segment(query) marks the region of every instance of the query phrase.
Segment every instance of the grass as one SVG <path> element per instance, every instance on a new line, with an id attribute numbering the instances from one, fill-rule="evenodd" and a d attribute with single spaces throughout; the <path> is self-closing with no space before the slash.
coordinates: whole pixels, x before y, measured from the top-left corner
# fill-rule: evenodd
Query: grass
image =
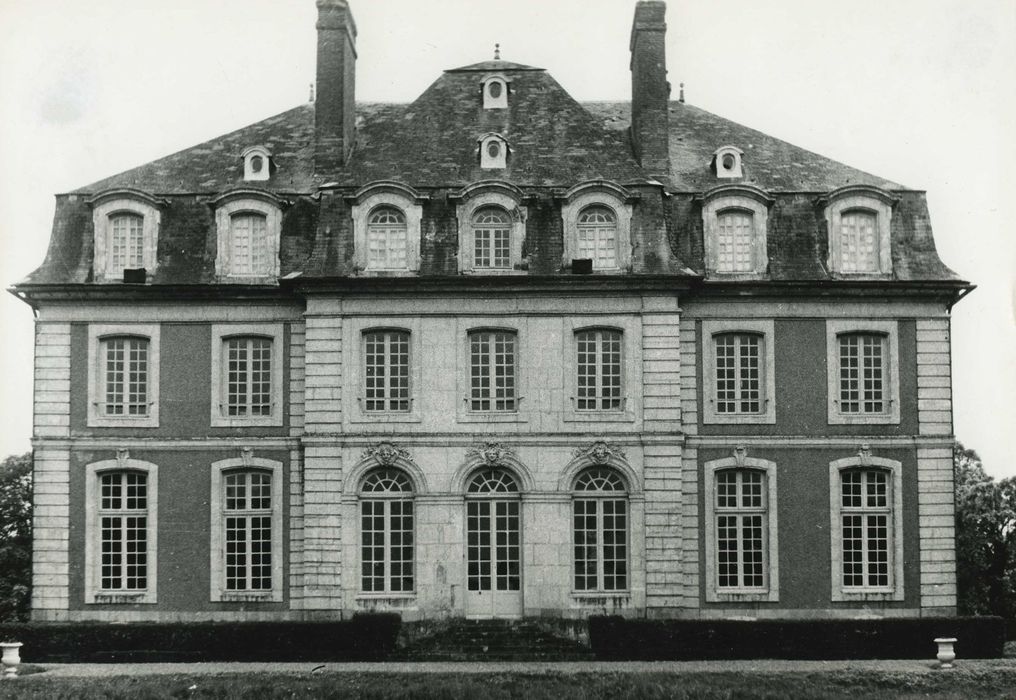
<path id="1" fill-rule="evenodd" d="M 977 666 L 933 673 L 862 671 L 841 671 L 817 673 L 790 672 L 648 673 L 498 673 L 487 675 L 335 672 L 310 675 L 257 673 L 191 676 L 185 675 L 86 678 L 36 678 L 0 682 L 0 698 L 22 698 L 51 700 L 201 698 L 276 700 L 296 698 L 352 698 L 406 700 L 450 699 L 455 700 L 523 698 L 527 700 L 592 700 L 621 698 L 729 700 L 830 700 L 834 699 L 871 700 L 887 698 L 957 700 L 1016 697 L 1016 667 L 984 663 Z"/>

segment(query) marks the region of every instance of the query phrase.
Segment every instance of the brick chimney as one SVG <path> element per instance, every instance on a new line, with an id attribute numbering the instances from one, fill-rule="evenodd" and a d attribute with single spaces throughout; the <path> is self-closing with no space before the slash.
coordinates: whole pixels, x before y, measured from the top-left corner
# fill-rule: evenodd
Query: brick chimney
<path id="1" fill-rule="evenodd" d="M 631 137 L 634 155 L 644 168 L 655 176 L 666 179 L 670 173 L 668 117 L 670 90 L 665 61 L 666 5 L 662 0 L 640 0 L 636 5 L 630 41 L 632 85 L 631 122 Z"/>
<path id="2" fill-rule="evenodd" d="M 327 178 L 344 164 L 354 145 L 355 137 L 355 101 L 356 27 L 347 0 L 317 0 L 318 18 L 317 25 L 317 69 L 315 111 L 315 170 L 317 175 Z"/>

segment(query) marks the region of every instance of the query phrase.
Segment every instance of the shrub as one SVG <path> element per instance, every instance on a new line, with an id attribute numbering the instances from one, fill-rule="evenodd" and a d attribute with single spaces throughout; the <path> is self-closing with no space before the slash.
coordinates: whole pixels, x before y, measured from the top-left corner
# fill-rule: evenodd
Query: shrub
<path id="1" fill-rule="evenodd" d="M 348 620 L 331 622 L 155 623 L 111 624 L 107 623 L 40 623 L 0 624 L 0 639 L 12 638 L 23 642 L 22 657 L 29 662 L 74 662 L 185 661 L 205 662 L 220 661 L 316 661 L 384 660 L 393 650 L 401 621 L 397 614 L 362 614 Z"/>
<path id="2" fill-rule="evenodd" d="M 934 658 L 937 648 L 933 641 L 937 637 L 957 637 L 956 651 L 959 658 L 996 658 L 1002 656 L 1005 639 L 1005 622 L 999 617 L 906 618 L 871 620 L 632 620 L 619 617 L 592 617 L 590 621 L 590 644 L 598 660 L 685 660 L 778 658 L 789 659 L 817 659 Z"/>

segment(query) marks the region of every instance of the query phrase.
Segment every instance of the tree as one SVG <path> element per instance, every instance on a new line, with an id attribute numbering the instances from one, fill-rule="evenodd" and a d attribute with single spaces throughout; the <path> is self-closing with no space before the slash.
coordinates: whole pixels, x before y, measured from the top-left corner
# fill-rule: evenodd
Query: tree
<path id="1" fill-rule="evenodd" d="M 33 455 L 29 452 L 22 455 L 7 457 L 0 465 L 0 621 L 27 620 L 30 606 L 32 542 L 32 477 Z"/>
<path id="2" fill-rule="evenodd" d="M 958 606 L 960 614 L 995 614 L 1011 619 L 1016 618 L 1016 478 L 1010 478 L 997 482 L 987 474 L 977 453 L 956 442 L 953 452 L 956 496 Z"/>

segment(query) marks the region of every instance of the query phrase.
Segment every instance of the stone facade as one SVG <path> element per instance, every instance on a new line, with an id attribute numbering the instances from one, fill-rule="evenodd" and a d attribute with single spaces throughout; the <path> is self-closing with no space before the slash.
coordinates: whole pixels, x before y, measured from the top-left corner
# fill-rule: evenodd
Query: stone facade
<path id="1" fill-rule="evenodd" d="M 631 34 L 632 105 L 578 105 L 543 70 L 498 59 L 447 71 L 411 106 L 355 104 L 356 25 L 344 0 L 318 0 L 318 103 L 60 197 L 47 261 L 16 290 L 36 308 L 34 617 L 44 621 L 339 619 L 361 611 L 396 611 L 406 619 L 446 617 L 590 616 L 802 618 L 950 614 L 956 605 L 951 456 L 950 308 L 969 288 L 935 256 L 924 194 L 807 153 L 667 97 L 664 3 L 639 1 Z M 477 143 L 492 132 L 510 146 L 504 168 L 482 168 Z M 245 155 L 272 154 L 253 184 Z M 142 251 L 122 236 L 134 223 L 144 234 Z M 739 178 L 714 158 L 737 152 Z M 480 91 L 495 83 L 507 93 L 485 103 Z M 140 282 L 125 258 L 148 266 Z M 101 202 L 144 204 L 102 209 Z"/>

